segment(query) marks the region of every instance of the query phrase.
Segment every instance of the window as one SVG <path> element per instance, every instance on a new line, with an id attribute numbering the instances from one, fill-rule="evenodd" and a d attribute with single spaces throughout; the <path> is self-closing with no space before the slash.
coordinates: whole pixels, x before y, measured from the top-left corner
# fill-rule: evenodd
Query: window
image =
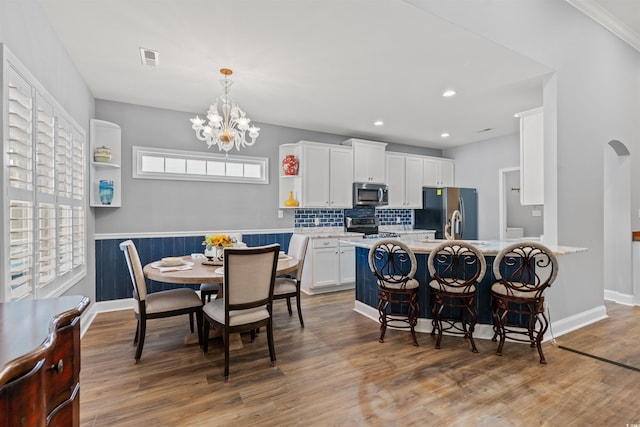
<path id="1" fill-rule="evenodd" d="M 3 261 L 3 284 L 0 288 L 0 301 L 9 301 L 27 298 L 45 298 L 60 295 L 86 274 L 86 227 L 85 188 L 86 140 L 84 132 L 8 52 L 5 47 L 6 61 L 4 87 L 4 109 L 0 111 L 8 124 L 3 133 L 2 143 L 7 153 L 8 189 L 2 199 L 3 208 L 8 214 L 2 228 L 9 245 L 9 254 Z"/>
<path id="2" fill-rule="evenodd" d="M 228 182 L 241 183 L 268 184 L 268 158 L 230 155 L 219 154 L 134 146 L 133 151 L 133 178 Z"/>

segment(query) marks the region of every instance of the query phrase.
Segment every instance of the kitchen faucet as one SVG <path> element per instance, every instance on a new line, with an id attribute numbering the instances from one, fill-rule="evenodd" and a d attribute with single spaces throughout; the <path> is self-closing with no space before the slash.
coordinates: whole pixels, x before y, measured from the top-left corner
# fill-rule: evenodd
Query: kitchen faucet
<path id="1" fill-rule="evenodd" d="M 462 213 L 458 210 L 454 210 L 452 213 L 450 218 L 445 227 L 444 233 L 447 240 L 456 240 L 456 234 L 460 234 L 460 225 L 462 222 Z"/>

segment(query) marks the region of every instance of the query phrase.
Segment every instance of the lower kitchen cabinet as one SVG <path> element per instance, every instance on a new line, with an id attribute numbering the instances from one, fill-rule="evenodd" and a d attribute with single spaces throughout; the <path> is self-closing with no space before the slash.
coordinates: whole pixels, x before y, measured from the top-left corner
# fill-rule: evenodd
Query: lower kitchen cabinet
<path id="1" fill-rule="evenodd" d="M 354 288 L 355 282 L 355 247 L 346 243 L 341 243 L 339 238 L 310 238 L 305 260 L 301 285 L 302 291 L 308 294 L 313 294 L 330 292 Z"/>

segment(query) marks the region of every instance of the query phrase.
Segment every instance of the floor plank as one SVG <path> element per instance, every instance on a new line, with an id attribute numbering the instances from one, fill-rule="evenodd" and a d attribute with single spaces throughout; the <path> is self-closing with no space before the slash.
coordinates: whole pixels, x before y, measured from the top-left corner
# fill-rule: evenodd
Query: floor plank
<path id="1" fill-rule="evenodd" d="M 187 316 L 149 321 L 141 363 L 134 364 L 133 336 L 136 324 L 132 312 L 99 313 L 82 340 L 81 426 L 286 426 L 404 426 L 416 424 L 464 426 L 563 425 L 580 424 L 622 426 L 628 423 L 640 423 L 636 397 L 640 389 L 640 373 L 562 349 L 552 343 L 543 344 L 548 365 L 539 364 L 536 350 L 519 343 L 506 343 L 502 357 L 496 356 L 494 342 L 476 339 L 479 353 L 472 353 L 463 338 L 444 336 L 441 350 L 436 350 L 430 334 L 418 334 L 419 347 L 414 347 L 407 331 L 389 330 L 384 343 L 378 343 L 378 323 L 353 312 L 353 291 L 302 297 L 305 328 L 301 329 L 296 315 L 289 318 L 284 301 L 276 302 L 274 312 L 277 365 L 271 368 L 264 330 L 253 343 L 243 334 L 243 348 L 231 352 L 230 383 L 223 382 L 223 345 L 219 337 L 211 340 L 207 356 L 195 345 L 183 345 L 188 330 Z M 556 339 L 557 344 L 640 368 L 637 338 L 640 334 L 640 308 L 607 303 L 609 318 Z"/>

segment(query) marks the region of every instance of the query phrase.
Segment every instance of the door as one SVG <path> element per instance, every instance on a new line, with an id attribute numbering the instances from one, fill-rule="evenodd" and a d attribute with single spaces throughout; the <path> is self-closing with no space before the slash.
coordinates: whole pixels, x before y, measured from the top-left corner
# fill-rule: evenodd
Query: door
<path id="1" fill-rule="evenodd" d="M 400 208 L 404 207 L 405 199 L 405 156 L 391 153 L 386 153 L 386 165 L 387 177 L 386 182 L 388 186 L 388 208 Z"/>
<path id="2" fill-rule="evenodd" d="M 355 246 L 345 244 L 345 245 L 340 244 L 340 284 L 351 283 L 355 283 L 355 266 L 356 262 L 355 257 Z"/>

